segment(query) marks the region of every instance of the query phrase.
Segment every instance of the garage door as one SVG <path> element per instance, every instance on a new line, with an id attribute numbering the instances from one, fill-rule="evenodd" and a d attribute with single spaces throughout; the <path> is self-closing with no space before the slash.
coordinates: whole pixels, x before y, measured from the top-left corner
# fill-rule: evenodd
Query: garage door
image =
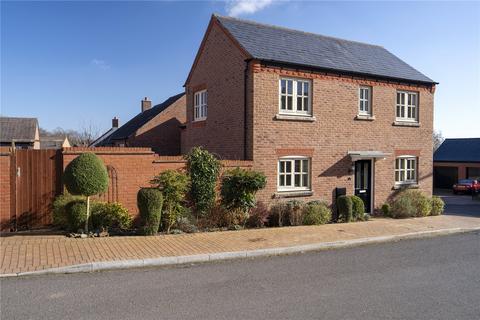
<path id="1" fill-rule="evenodd" d="M 480 179 L 480 167 L 467 167 L 467 177 L 473 179 Z"/>
<path id="2" fill-rule="evenodd" d="M 456 167 L 434 167 L 434 187 L 437 188 L 452 188 L 453 184 L 457 182 L 458 178 L 458 168 Z"/>

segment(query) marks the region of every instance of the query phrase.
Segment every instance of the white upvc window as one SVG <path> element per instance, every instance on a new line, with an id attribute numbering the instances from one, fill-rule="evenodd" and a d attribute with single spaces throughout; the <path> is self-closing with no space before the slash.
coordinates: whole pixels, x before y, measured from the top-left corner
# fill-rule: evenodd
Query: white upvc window
<path id="1" fill-rule="evenodd" d="M 359 115 L 371 115 L 371 87 L 365 86 L 361 86 L 359 89 L 359 109 L 358 111 Z"/>
<path id="2" fill-rule="evenodd" d="M 417 183 L 417 158 L 414 156 L 401 156 L 396 158 L 395 163 L 395 184 L 413 184 Z"/>
<path id="3" fill-rule="evenodd" d="M 311 115 L 311 81 L 307 80 L 296 79 L 290 78 L 281 78 L 279 81 L 279 114 L 307 115 Z"/>
<path id="4" fill-rule="evenodd" d="M 413 92 L 401 91 L 397 91 L 396 104 L 396 120 L 401 121 L 418 122 L 418 93 Z"/>
<path id="5" fill-rule="evenodd" d="M 279 191 L 289 191 L 310 190 L 310 178 L 311 174 L 310 163 L 310 158 L 307 157 L 292 156 L 288 157 L 284 157 L 279 159 L 278 164 L 278 182 L 277 187 Z"/>
<path id="6" fill-rule="evenodd" d="M 207 101 L 207 90 L 202 90 L 194 93 L 194 121 L 198 121 L 205 120 L 207 117 L 208 106 Z"/>

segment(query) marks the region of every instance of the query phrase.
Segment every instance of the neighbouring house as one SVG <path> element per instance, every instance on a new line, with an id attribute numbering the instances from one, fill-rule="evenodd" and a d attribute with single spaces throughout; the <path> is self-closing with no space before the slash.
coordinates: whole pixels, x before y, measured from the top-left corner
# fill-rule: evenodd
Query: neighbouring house
<path id="1" fill-rule="evenodd" d="M 38 120 L 35 118 L 11 117 L 0 117 L 0 146 L 4 146 L 13 147 L 17 149 L 40 149 L 40 141 Z"/>
<path id="2" fill-rule="evenodd" d="M 181 142 L 182 126 L 186 120 L 186 102 L 184 93 L 180 93 L 167 99 L 162 103 L 152 107 L 152 102 L 146 98 L 141 101 L 141 112 L 133 118 L 117 129 L 106 138 L 95 146 L 144 147 L 151 147 L 154 152 L 163 155 L 180 155 L 181 151 Z"/>
<path id="3" fill-rule="evenodd" d="M 40 149 L 60 149 L 64 148 L 71 147 L 71 145 L 69 141 L 67 136 L 59 135 L 57 136 L 41 136 L 40 139 Z"/>
<path id="4" fill-rule="evenodd" d="M 454 139 L 446 139 L 435 152 L 433 157 L 433 161 L 434 188 L 450 188 L 460 179 L 472 178 L 473 179 L 480 179 L 480 138 L 456 138 Z"/>
<path id="5" fill-rule="evenodd" d="M 428 194 L 432 193 L 432 159 L 433 105 L 436 83 L 391 53 L 381 46 L 351 41 L 221 16 L 213 15 L 185 83 L 187 119 L 182 140 L 182 152 L 186 154 L 193 146 L 203 146 L 223 159 L 240 159 L 253 160 L 254 169 L 264 172 L 267 177 L 267 187 L 258 194 L 258 200 L 269 202 L 281 198 L 293 198 L 307 201 L 321 199 L 333 202 L 337 193 L 357 194 L 365 201 L 367 213 L 379 207 L 401 188 L 418 188 Z"/>
<path id="6" fill-rule="evenodd" d="M 119 128 L 119 120 L 117 117 L 113 117 L 115 118 L 112 118 L 112 123 L 111 128 L 101 135 L 90 144 L 89 147 L 92 147 L 101 146 L 101 145 L 106 143 L 111 135 Z"/>

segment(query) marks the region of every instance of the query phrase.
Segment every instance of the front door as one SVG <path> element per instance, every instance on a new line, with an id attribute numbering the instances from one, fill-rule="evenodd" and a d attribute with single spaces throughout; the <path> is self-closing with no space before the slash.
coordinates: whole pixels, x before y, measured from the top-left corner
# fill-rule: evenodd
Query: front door
<path id="1" fill-rule="evenodd" d="M 371 176 L 372 164 L 371 160 L 357 160 L 355 163 L 355 195 L 359 197 L 363 200 L 365 207 L 365 212 L 370 214 L 371 203 L 372 185 Z"/>

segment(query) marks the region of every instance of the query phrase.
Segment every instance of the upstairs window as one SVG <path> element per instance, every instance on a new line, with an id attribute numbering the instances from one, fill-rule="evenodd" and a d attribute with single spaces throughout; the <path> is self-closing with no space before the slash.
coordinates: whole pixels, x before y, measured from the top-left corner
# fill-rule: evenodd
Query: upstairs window
<path id="1" fill-rule="evenodd" d="M 359 115 L 365 115 L 370 116 L 371 114 L 371 87 L 363 86 L 359 88 L 359 109 L 358 111 Z"/>
<path id="2" fill-rule="evenodd" d="M 287 157 L 279 159 L 278 164 L 278 191 L 284 191 L 310 190 L 310 158 L 302 157 Z"/>
<path id="3" fill-rule="evenodd" d="M 413 184 L 417 182 L 417 158 L 412 156 L 402 156 L 396 158 L 395 167 L 395 184 Z"/>
<path id="4" fill-rule="evenodd" d="M 279 82 L 279 112 L 282 114 L 305 115 L 311 115 L 311 82 L 308 80 L 291 79 L 287 78 L 282 78 Z"/>
<path id="5" fill-rule="evenodd" d="M 417 122 L 418 120 L 418 94 L 413 92 L 397 91 L 396 106 L 396 120 L 400 121 L 404 121 Z"/>
<path id="6" fill-rule="evenodd" d="M 205 120 L 207 117 L 207 112 L 208 108 L 207 101 L 207 90 L 203 90 L 201 91 L 195 92 L 194 97 L 194 121 L 198 121 Z"/>

